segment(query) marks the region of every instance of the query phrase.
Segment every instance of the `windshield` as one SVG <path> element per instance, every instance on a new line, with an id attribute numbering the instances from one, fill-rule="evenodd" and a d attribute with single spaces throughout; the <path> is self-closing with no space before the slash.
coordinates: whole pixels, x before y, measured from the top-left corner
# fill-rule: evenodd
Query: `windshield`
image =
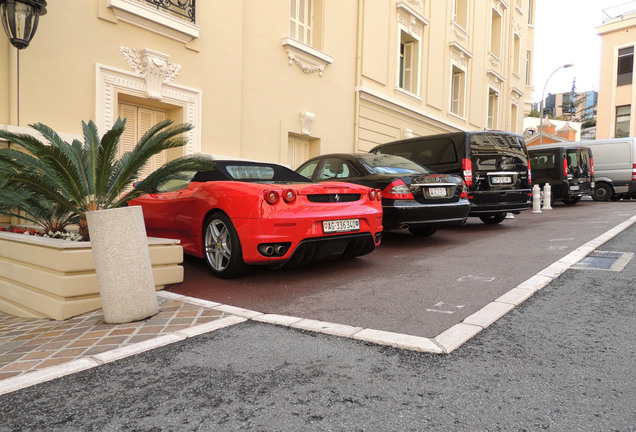
<path id="1" fill-rule="evenodd" d="M 432 173 L 432 171 L 414 162 L 399 156 L 383 154 L 374 155 L 373 153 L 368 155 L 358 155 L 358 159 L 371 174 L 403 174 Z"/>

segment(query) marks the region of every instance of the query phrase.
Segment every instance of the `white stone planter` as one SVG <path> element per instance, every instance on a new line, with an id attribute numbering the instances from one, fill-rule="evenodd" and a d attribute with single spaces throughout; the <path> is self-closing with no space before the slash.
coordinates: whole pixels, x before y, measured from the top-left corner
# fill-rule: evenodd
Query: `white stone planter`
<path id="1" fill-rule="evenodd" d="M 91 242 L 75 242 L 31 236 L 0 231 L 0 311 L 25 318 L 45 318 L 63 320 L 102 308 L 95 268 Z M 155 288 L 159 290 L 169 285 L 183 282 L 183 250 L 178 241 L 169 239 L 148 238 L 149 252 L 151 258 Z"/>
<path id="2" fill-rule="evenodd" d="M 136 321 L 155 315 L 159 311 L 142 210 L 140 205 L 87 212 L 86 217 L 89 229 L 99 289 L 105 321 L 109 323 L 120 323 Z"/>

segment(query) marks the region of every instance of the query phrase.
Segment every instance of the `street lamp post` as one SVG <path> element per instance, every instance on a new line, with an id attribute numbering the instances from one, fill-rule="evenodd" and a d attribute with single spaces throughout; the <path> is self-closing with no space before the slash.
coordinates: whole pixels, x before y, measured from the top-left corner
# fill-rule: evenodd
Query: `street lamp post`
<path id="1" fill-rule="evenodd" d="M 570 63 L 559 67 L 552 72 L 546 81 L 544 86 L 540 103 L 540 114 L 539 137 L 539 145 L 542 145 L 543 130 L 542 125 L 543 127 L 544 107 L 544 96 L 547 85 L 551 77 L 559 70 L 563 68 L 569 68 L 575 65 Z"/>
<path id="2" fill-rule="evenodd" d="M 17 50 L 17 124 L 19 127 L 19 52 L 27 47 L 34 36 L 38 25 L 40 15 L 46 14 L 46 6 L 47 4 L 45 0 L 0 0 L 0 17 L 4 30 L 8 37 L 10 42 Z"/>

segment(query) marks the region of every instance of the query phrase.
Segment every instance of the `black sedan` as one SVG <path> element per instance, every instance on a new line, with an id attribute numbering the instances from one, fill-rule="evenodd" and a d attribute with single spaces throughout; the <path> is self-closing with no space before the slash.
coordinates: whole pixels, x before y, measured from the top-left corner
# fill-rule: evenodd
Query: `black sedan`
<path id="1" fill-rule="evenodd" d="M 399 156 L 382 154 L 376 155 L 370 153 L 328 154 L 309 159 L 295 171 L 316 182 L 329 181 L 344 181 L 363 185 L 382 190 L 383 218 L 384 231 L 398 228 L 407 229 L 415 235 L 426 236 L 434 234 L 441 225 L 465 223 L 470 209 L 470 204 L 467 198 L 467 190 L 461 177 L 449 174 L 437 174 L 426 168 Z"/>

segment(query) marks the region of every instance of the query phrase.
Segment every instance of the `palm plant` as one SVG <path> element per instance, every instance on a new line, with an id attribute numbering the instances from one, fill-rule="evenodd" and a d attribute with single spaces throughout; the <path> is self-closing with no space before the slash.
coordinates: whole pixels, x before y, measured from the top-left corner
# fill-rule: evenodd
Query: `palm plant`
<path id="1" fill-rule="evenodd" d="M 159 123 L 148 130 L 132 150 L 117 158 L 119 142 L 125 127 L 125 120 L 118 119 L 112 128 L 100 139 L 95 122 L 82 123 L 84 144 L 78 140 L 68 143 L 49 127 L 40 123 L 30 125 L 47 139 L 48 145 L 28 134 L 16 134 L 0 129 L 0 136 L 22 147 L 26 152 L 9 148 L 0 150 L 0 165 L 7 172 L 5 181 L 15 190 L 27 191 L 31 195 L 47 201 L 57 210 L 77 215 L 80 233 L 85 240 L 89 239 L 86 212 L 123 206 L 127 201 L 154 190 L 166 182 L 181 176 L 184 171 L 212 169 L 212 159 L 202 155 L 185 156 L 168 162 L 136 184 L 141 170 L 150 158 L 164 150 L 183 146 L 188 141 L 182 134 L 192 129 L 190 124 L 171 125 L 173 121 L 167 120 Z"/>

